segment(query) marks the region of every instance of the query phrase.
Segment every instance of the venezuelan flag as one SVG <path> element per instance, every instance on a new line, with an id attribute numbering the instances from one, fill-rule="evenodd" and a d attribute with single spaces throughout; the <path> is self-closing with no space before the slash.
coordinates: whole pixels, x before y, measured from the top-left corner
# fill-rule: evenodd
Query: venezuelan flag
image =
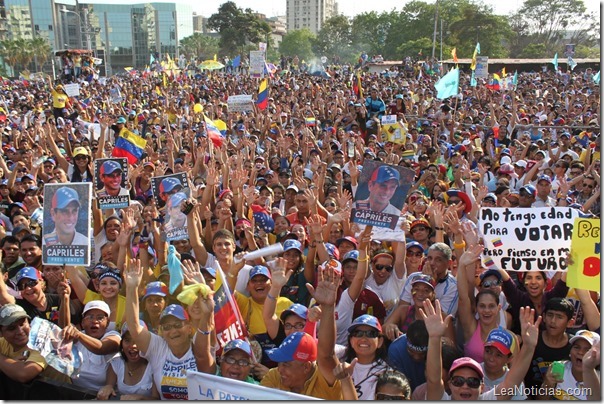
<path id="1" fill-rule="evenodd" d="M 316 118 L 312 117 L 307 117 L 306 119 L 305 117 L 306 124 L 307 126 L 312 127 L 316 126 Z"/>
<path id="2" fill-rule="evenodd" d="M 487 267 L 490 267 L 494 265 L 494 261 L 492 259 L 488 258 L 488 259 L 484 261 L 484 265 Z"/>
<path id="3" fill-rule="evenodd" d="M 127 158 L 129 164 L 134 164 L 141 159 L 147 142 L 141 137 L 124 128 L 119 134 L 112 152 L 112 157 L 118 157 Z"/>
<path id="4" fill-rule="evenodd" d="M 216 147 L 221 147 L 225 139 L 223 135 L 213 121 L 204 114 L 204 118 L 206 129 L 207 136 L 212 142 Z"/>
<path id="5" fill-rule="evenodd" d="M 267 108 L 268 104 L 268 79 L 263 79 L 260 84 L 258 92 L 258 97 L 256 103 L 257 105 L 260 110 L 264 110 Z"/>
<path id="6" fill-rule="evenodd" d="M 486 87 L 492 90 L 496 91 L 501 89 L 501 79 L 499 75 L 495 73 L 493 75 L 492 83 L 488 85 L 486 85 Z"/>
<path id="7" fill-rule="evenodd" d="M 219 343 L 218 354 L 227 342 L 234 339 L 245 339 L 247 336 L 247 328 L 243 320 L 240 312 L 227 283 L 223 271 L 219 268 L 216 272 L 216 280 L 214 288 L 215 292 L 213 298 L 215 303 L 214 314 L 216 335 Z"/>
<path id="8" fill-rule="evenodd" d="M 501 239 L 499 238 L 495 238 L 497 239 L 493 239 L 492 242 L 495 248 L 496 246 L 497 248 L 503 246 L 503 243 Z"/>

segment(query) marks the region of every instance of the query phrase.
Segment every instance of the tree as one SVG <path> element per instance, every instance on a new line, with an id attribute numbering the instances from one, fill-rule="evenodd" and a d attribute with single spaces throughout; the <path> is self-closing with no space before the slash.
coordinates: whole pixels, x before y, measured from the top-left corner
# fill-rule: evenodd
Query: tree
<path id="1" fill-rule="evenodd" d="M 203 60 L 213 58 L 213 55 L 219 53 L 219 40 L 213 37 L 199 33 L 194 33 L 193 35 L 183 38 L 180 42 L 180 50 L 187 58 L 194 57 Z"/>
<path id="2" fill-rule="evenodd" d="M 46 38 L 37 37 L 29 41 L 30 42 L 29 46 L 33 54 L 36 65 L 36 71 L 41 71 L 44 65 L 48 60 L 51 56 L 52 52 L 52 48 L 50 44 Z"/>
<path id="3" fill-rule="evenodd" d="M 308 28 L 303 28 L 303 29 L 291 31 L 284 36 L 279 48 L 279 52 L 285 56 L 290 56 L 292 57 L 297 55 L 301 60 L 309 60 L 315 57 L 312 48 L 313 41 L 316 41 L 316 37 Z"/>
<path id="4" fill-rule="evenodd" d="M 318 56 L 325 56 L 332 59 L 338 56 L 342 62 L 347 61 L 352 62 L 356 57 L 356 50 L 352 48 L 352 36 L 350 20 L 345 15 L 337 15 L 327 20 L 318 34 L 313 47 L 314 53 Z"/>
<path id="5" fill-rule="evenodd" d="M 394 29 L 400 21 L 400 14 L 394 11 L 378 14 L 375 12 L 363 13 L 355 16 L 352 21 L 351 31 L 352 33 L 352 47 L 360 51 L 364 51 L 371 55 L 381 55 L 387 59 L 399 59 L 399 55 L 395 54 L 396 48 L 390 46 L 388 39 Z"/>

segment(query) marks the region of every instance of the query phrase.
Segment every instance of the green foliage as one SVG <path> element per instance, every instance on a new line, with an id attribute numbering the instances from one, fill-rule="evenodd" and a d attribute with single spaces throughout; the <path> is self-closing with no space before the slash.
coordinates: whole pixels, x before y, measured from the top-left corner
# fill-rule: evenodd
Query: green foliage
<path id="1" fill-rule="evenodd" d="M 18 74 L 18 68 L 23 69 L 29 69 L 31 64 L 35 61 L 37 65 L 33 67 L 37 70 L 42 70 L 42 65 L 51 57 L 52 49 L 49 43 L 45 38 L 38 37 L 33 39 L 25 39 L 21 38 L 10 40 L 5 40 L 0 42 L 0 55 L 3 59 L 4 63 L 12 68 L 13 74 Z"/>
<path id="2" fill-rule="evenodd" d="M 292 57 L 297 55 L 302 60 L 310 60 L 315 57 L 312 48 L 312 44 L 318 38 L 308 29 L 303 27 L 303 29 L 291 31 L 284 36 L 279 48 L 279 52 L 285 56 L 290 56 Z"/>
<path id="3" fill-rule="evenodd" d="M 342 15 L 338 15 L 327 20 L 324 24 L 318 35 L 316 40 L 313 45 L 313 52 L 319 57 L 325 56 L 331 60 L 337 56 L 340 60 L 350 62 L 355 60 L 357 51 L 353 46 L 351 23 L 347 16 Z"/>
<path id="4" fill-rule="evenodd" d="M 219 39 L 199 33 L 194 33 L 193 35 L 183 38 L 180 42 L 180 52 L 186 55 L 187 58 L 194 57 L 204 60 L 213 58 L 213 55 L 218 53 L 219 49 Z"/>
<path id="5" fill-rule="evenodd" d="M 427 56 L 429 49 L 431 53 L 432 42 L 432 38 L 419 38 L 414 40 L 408 41 L 402 44 L 397 48 L 397 52 L 399 55 L 412 56 L 423 59 L 426 54 Z M 424 56 L 419 55 L 420 51 Z M 443 56 L 445 55 L 443 52 Z"/>
<path id="6" fill-rule="evenodd" d="M 545 45 L 541 43 L 531 43 L 526 46 L 517 57 L 522 58 L 541 58 L 545 55 L 549 53 Z"/>

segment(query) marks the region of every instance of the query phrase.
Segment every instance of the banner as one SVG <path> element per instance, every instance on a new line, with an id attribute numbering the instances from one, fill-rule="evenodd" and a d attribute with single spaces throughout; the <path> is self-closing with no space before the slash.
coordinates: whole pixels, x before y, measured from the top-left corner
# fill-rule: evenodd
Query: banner
<path id="1" fill-rule="evenodd" d="M 488 72 L 488 56 L 477 56 L 476 61 L 475 77 L 478 78 L 487 79 L 489 75 Z"/>
<path id="2" fill-rule="evenodd" d="M 29 335 L 28 348 L 39 352 L 49 365 L 61 373 L 71 377 L 76 375 L 82 363 L 82 355 L 72 340 L 65 342 L 61 336 L 62 329 L 55 324 L 47 320 L 35 316 L 32 321 Z"/>
<path id="3" fill-rule="evenodd" d="M 479 213 L 478 227 L 480 232 L 484 237 L 485 248 L 482 255 L 483 265 L 489 269 L 502 269 L 510 271 L 527 271 L 540 270 L 563 271 L 567 270 L 566 256 L 570 249 L 575 218 L 580 214 L 576 209 L 565 207 L 553 207 L 551 208 L 482 208 Z"/>
<path id="4" fill-rule="evenodd" d="M 187 377 L 188 399 L 193 400 L 257 400 L 261 401 L 282 400 L 318 400 L 317 398 L 279 390 L 237 380 L 227 378 L 223 376 L 218 376 L 187 370 Z"/>
<path id="5" fill-rule="evenodd" d="M 253 104 L 252 95 L 232 95 L 228 97 L 227 103 L 229 112 L 246 112 L 253 111 Z"/>
<path id="6" fill-rule="evenodd" d="M 128 170 L 129 166 L 126 158 L 108 158 L 104 159 L 94 159 L 95 185 L 95 191 L 100 210 L 108 209 L 125 208 L 129 206 L 130 202 L 130 194 L 127 185 Z"/>
<path id="7" fill-rule="evenodd" d="M 382 142 L 390 142 L 398 144 L 404 144 L 406 141 L 406 128 L 402 124 L 397 121 L 397 115 L 385 115 L 381 117 L 382 133 Z"/>
<path id="8" fill-rule="evenodd" d="M 79 265 L 86 266 L 90 265 L 90 243 L 91 205 L 92 183 L 84 183 L 48 184 L 44 185 L 44 209 L 42 232 L 42 264 L 47 265 Z"/>
<path id="9" fill-rule="evenodd" d="M 568 267 L 567 283 L 569 287 L 574 288 L 593 291 L 600 292 L 600 274 L 601 270 L 600 263 L 600 250 L 601 246 L 600 235 L 600 219 L 590 219 L 579 218 L 575 219 L 571 244 L 571 256 L 574 263 Z"/>
<path id="10" fill-rule="evenodd" d="M 262 51 L 250 51 L 250 56 L 249 73 L 251 77 L 258 78 L 264 78 L 265 57 L 265 53 Z"/>
<path id="11" fill-rule="evenodd" d="M 66 94 L 70 97 L 75 97 L 80 95 L 80 85 L 76 83 L 77 84 L 66 84 L 63 86 Z"/>

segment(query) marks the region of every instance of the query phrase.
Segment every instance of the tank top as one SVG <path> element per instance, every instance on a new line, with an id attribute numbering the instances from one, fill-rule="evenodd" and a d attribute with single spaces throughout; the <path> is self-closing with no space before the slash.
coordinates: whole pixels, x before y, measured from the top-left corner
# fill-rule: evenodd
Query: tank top
<path id="1" fill-rule="evenodd" d="M 474 333 L 464 346 L 464 352 L 465 356 L 469 357 L 475 360 L 479 363 L 483 363 L 484 349 L 484 343 L 481 336 L 481 327 L 480 322 L 477 322 L 477 326 Z"/>

